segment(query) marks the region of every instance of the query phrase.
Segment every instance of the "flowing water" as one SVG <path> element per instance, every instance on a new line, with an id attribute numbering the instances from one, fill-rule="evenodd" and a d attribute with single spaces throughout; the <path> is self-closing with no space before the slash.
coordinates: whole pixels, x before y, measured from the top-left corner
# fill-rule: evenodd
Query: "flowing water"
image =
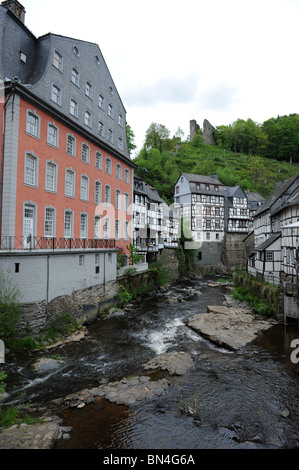
<path id="1" fill-rule="evenodd" d="M 143 300 L 123 316 L 100 320 L 88 325 L 88 336 L 79 343 L 68 344 L 45 353 L 50 357 L 55 354 L 61 356 L 65 361 L 58 370 L 49 371 L 43 375 L 33 372 L 31 365 L 37 358 L 35 353 L 17 359 L 8 355 L 5 370 L 8 375 L 8 390 L 11 402 L 18 402 L 21 393 L 26 396 L 26 400 L 46 405 L 52 399 L 62 397 L 84 388 L 98 386 L 103 379 L 109 381 L 137 375 L 146 375 L 143 365 L 156 355 L 168 351 L 183 351 L 193 356 L 195 366 L 186 375 L 169 377 L 170 387 L 163 396 L 127 407 L 110 403 L 106 400 L 101 399 L 80 409 L 67 409 L 60 412 L 66 426 L 73 426 L 70 440 L 59 440 L 55 448 L 66 449 L 170 449 L 299 448 L 299 366 L 291 361 L 291 340 L 299 337 L 298 325 L 278 325 L 259 335 L 257 340 L 236 352 L 229 352 L 210 343 L 185 325 L 185 320 L 194 314 L 207 312 L 207 305 L 221 305 L 227 292 L 224 287 L 210 288 L 205 281 L 189 281 L 175 284 L 165 292 L 156 293 Z M 188 296 L 189 287 L 200 289 L 202 295 Z M 160 379 L 159 373 L 153 373 L 152 379 Z M 287 410 L 288 416 L 280 415 Z"/>

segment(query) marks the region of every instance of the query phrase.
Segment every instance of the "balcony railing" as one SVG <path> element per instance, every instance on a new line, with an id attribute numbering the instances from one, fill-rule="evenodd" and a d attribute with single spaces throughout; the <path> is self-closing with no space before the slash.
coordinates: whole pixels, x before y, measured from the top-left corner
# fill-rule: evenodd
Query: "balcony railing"
<path id="1" fill-rule="evenodd" d="M 63 238 L 57 238 L 35 237 L 34 236 L 20 237 L 6 236 L 1 238 L 0 251 L 10 251 L 8 252 L 19 250 L 31 251 L 40 250 L 59 250 L 92 249 L 111 249 L 115 248 L 115 239 L 85 239 Z"/>

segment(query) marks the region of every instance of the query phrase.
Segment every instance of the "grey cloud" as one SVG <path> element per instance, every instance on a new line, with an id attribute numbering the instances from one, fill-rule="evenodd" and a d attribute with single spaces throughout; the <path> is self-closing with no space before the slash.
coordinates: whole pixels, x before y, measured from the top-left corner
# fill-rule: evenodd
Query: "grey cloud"
<path id="1" fill-rule="evenodd" d="M 198 79 L 191 75 L 180 79 L 176 77 L 164 78 L 153 82 L 152 84 L 146 85 L 142 84 L 133 89 L 128 89 L 123 92 L 124 97 L 127 107 L 128 105 L 135 106 L 150 106 L 165 103 L 175 103 L 179 104 L 184 103 L 189 103 L 195 100 L 196 96 Z"/>
<path id="2" fill-rule="evenodd" d="M 211 110 L 224 111 L 229 111 L 234 103 L 237 101 L 237 96 L 238 88 L 234 86 L 228 84 L 222 83 L 223 84 L 218 84 L 211 88 L 206 91 L 200 92 L 200 101 L 201 107 Z"/>

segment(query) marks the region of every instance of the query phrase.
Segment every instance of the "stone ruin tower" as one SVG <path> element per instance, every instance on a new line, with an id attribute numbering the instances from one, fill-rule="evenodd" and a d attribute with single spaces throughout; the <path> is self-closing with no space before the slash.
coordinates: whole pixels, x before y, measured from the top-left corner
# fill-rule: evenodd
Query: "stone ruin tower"
<path id="1" fill-rule="evenodd" d="M 215 139 L 214 132 L 215 128 L 211 125 L 209 121 L 205 119 L 203 123 L 203 140 L 205 144 L 216 145 L 216 141 Z M 197 123 L 196 120 L 191 120 L 190 123 L 190 142 L 196 134 L 200 127 Z"/>

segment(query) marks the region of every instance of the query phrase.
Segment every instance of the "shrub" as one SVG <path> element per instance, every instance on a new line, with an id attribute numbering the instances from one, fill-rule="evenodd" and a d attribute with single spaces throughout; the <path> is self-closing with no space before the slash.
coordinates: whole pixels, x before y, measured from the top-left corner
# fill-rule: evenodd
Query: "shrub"
<path id="1" fill-rule="evenodd" d="M 119 289 L 118 296 L 118 300 L 121 304 L 128 303 L 132 300 L 132 295 L 127 291 L 125 287 L 121 285 Z"/>
<path id="2" fill-rule="evenodd" d="M 7 345 L 10 339 L 14 336 L 16 329 L 20 319 L 21 311 L 21 307 L 18 299 L 20 294 L 17 288 L 11 286 L 11 280 L 7 277 L 0 277 L 0 337 Z"/>

